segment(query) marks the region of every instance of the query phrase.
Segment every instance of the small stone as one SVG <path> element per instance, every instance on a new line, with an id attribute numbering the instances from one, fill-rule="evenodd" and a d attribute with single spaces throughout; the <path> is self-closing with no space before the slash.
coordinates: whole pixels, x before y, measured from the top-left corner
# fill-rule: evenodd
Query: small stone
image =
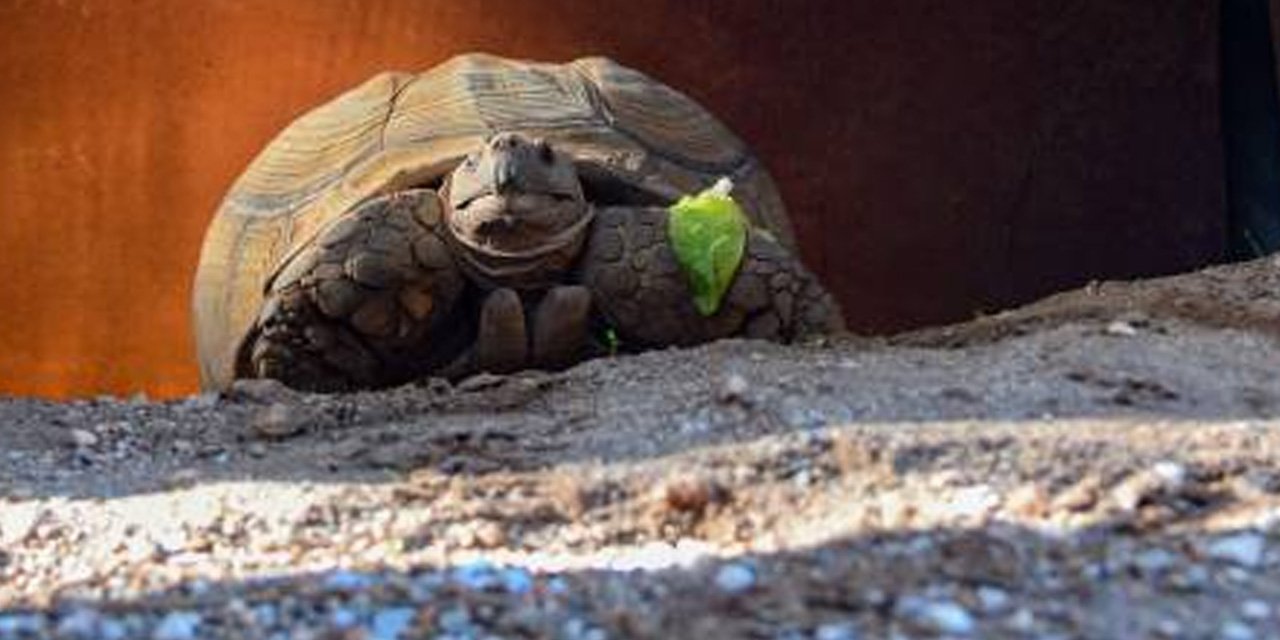
<path id="1" fill-rule="evenodd" d="M 182 401 L 182 406 L 187 409 L 194 410 L 210 409 L 216 406 L 220 398 L 219 392 L 210 391 L 191 396 Z"/>
<path id="2" fill-rule="evenodd" d="M 401 637 L 416 617 L 416 611 L 408 607 L 393 607 L 380 610 L 373 617 L 371 628 L 371 640 L 396 640 Z"/>
<path id="3" fill-rule="evenodd" d="M 731 594 L 738 594 L 746 592 L 755 586 L 756 580 L 755 571 L 747 565 L 739 563 L 731 563 L 725 565 L 718 570 L 714 580 L 716 585 L 721 591 Z"/>
<path id="4" fill-rule="evenodd" d="M 666 485 L 664 495 L 664 500 L 667 507 L 675 512 L 701 513 L 713 499 L 716 489 L 712 482 L 698 477 L 681 477 L 673 480 Z"/>
<path id="5" fill-rule="evenodd" d="M 463 605 L 458 605 L 440 613 L 437 621 L 441 629 L 449 633 L 466 634 L 471 630 L 471 618 L 470 611 Z"/>
<path id="6" fill-rule="evenodd" d="M 101 637 L 101 617 L 99 613 L 91 609 L 79 609 L 72 612 L 60 620 L 56 628 L 57 637 L 71 639 L 96 639 Z"/>
<path id="7" fill-rule="evenodd" d="M 234 381 L 228 391 L 228 397 L 234 401 L 266 404 L 285 401 L 294 397 L 297 393 L 278 380 L 269 378 L 242 378 Z"/>
<path id="8" fill-rule="evenodd" d="M 1171 619 L 1163 619 L 1156 623 L 1155 631 L 1159 636 L 1169 638 L 1175 638 L 1180 637 L 1183 633 L 1183 627 L 1178 621 Z"/>
<path id="9" fill-rule="evenodd" d="M 1250 599 L 1243 602 L 1240 607 L 1241 613 L 1244 617 L 1253 620 L 1259 620 L 1269 618 L 1272 614 L 1272 606 L 1264 600 L 1256 599 Z"/>
<path id="10" fill-rule="evenodd" d="M 281 402 L 274 402 L 254 414 L 250 424 L 252 431 L 259 437 L 269 439 L 277 439 L 289 437 L 302 431 L 307 425 L 308 421 L 301 411 L 288 404 Z"/>
<path id="11" fill-rule="evenodd" d="M 452 580 L 474 591 L 483 591 L 499 585 L 500 580 L 495 567 L 490 563 L 483 561 L 476 561 L 456 567 L 450 574 Z"/>
<path id="12" fill-rule="evenodd" d="M 1088 510 L 1096 504 L 1098 499 L 1098 493 L 1101 483 L 1095 476 L 1088 476 L 1057 495 L 1052 502 L 1052 511 L 1062 510 L 1078 512 Z"/>
<path id="13" fill-rule="evenodd" d="M 1211 576 L 1207 568 L 1199 564 L 1195 564 L 1184 569 L 1183 571 L 1173 574 L 1170 579 L 1171 585 L 1180 590 L 1191 592 L 1198 592 L 1204 589 L 1208 585 Z"/>
<path id="14" fill-rule="evenodd" d="M 98 631 L 97 640 L 125 640 L 128 636 L 128 630 L 122 622 L 110 619 L 106 619 L 101 621 Z"/>
<path id="15" fill-rule="evenodd" d="M 279 613 L 274 605 L 264 603 L 253 608 L 253 615 L 258 625 L 267 628 L 271 628 L 276 626 L 279 620 Z"/>
<path id="16" fill-rule="evenodd" d="M 918 625 L 935 633 L 963 636 L 971 635 L 976 627 L 973 617 L 962 605 L 949 600 L 931 600 L 915 596 L 909 596 L 899 601 L 898 608 L 899 614 L 908 618 Z"/>
<path id="17" fill-rule="evenodd" d="M 1150 468 L 1133 474 L 1118 484 L 1111 492 L 1112 501 L 1121 511 L 1132 512 L 1142 505 L 1163 496 L 1173 495 L 1183 487 L 1187 474 L 1184 466 L 1174 462 L 1165 461 L 1155 464 Z"/>
<path id="18" fill-rule="evenodd" d="M 1254 640 L 1256 634 L 1254 630 L 1244 623 L 1236 620 L 1227 620 L 1220 628 L 1219 635 L 1222 640 Z"/>
<path id="19" fill-rule="evenodd" d="M 167 486 L 172 489 L 188 488 L 196 484 L 200 477 L 200 473 L 198 469 L 192 468 L 187 468 L 176 471 L 167 478 Z"/>
<path id="20" fill-rule="evenodd" d="M 474 534 L 475 541 L 481 548 L 491 549 L 499 547 L 505 544 L 507 539 L 505 530 L 499 523 L 489 520 L 478 523 L 475 529 Z"/>
<path id="21" fill-rule="evenodd" d="M 1125 321 L 1118 320 L 1110 323 L 1106 326 L 1105 331 L 1107 334 L 1116 336 L 1129 337 L 1137 335 L 1138 331 L 1133 325 Z"/>
<path id="22" fill-rule="evenodd" d="M 749 390 L 750 386 L 746 378 L 741 375 L 735 373 L 727 376 L 722 383 L 717 394 L 717 400 L 722 403 L 726 404 L 744 401 Z"/>
<path id="23" fill-rule="evenodd" d="M 3 516 L 0 520 L 0 547 L 19 544 L 24 540 L 35 530 L 41 519 L 43 511 L 34 504 L 29 503 L 21 505 L 4 507 Z"/>
<path id="24" fill-rule="evenodd" d="M 1034 631 L 1036 626 L 1036 618 L 1034 613 L 1029 609 L 1023 608 L 1013 613 L 1006 621 L 1008 628 L 1021 633 L 1030 633 Z"/>
<path id="25" fill-rule="evenodd" d="M 176 611 L 170 613 L 163 618 L 152 633 L 152 640 L 193 640 L 197 637 L 196 631 L 202 621 L 201 615 L 193 612 Z"/>
<path id="26" fill-rule="evenodd" d="M 90 431 L 82 429 L 72 429 L 70 433 L 73 445 L 78 448 L 90 448 L 96 446 L 100 440 L 97 435 Z"/>
<path id="27" fill-rule="evenodd" d="M 956 518 L 960 519 L 985 517 L 999 505 L 1000 499 L 993 489 L 987 485 L 975 485 L 957 488 L 948 496 L 933 507 L 933 514 L 943 518 Z"/>
<path id="28" fill-rule="evenodd" d="M 1050 499 L 1046 490 L 1040 484 L 1027 484 L 1019 487 L 1010 492 L 1004 500 L 1003 509 L 1009 513 L 1022 517 L 1033 518 L 1043 518 L 1049 513 Z"/>
<path id="29" fill-rule="evenodd" d="M 354 626 L 358 623 L 359 619 L 356 613 L 350 609 L 345 607 L 340 607 L 331 611 L 329 615 L 330 624 L 339 629 L 346 629 Z"/>
<path id="30" fill-rule="evenodd" d="M 498 573 L 503 587 L 507 592 L 518 595 L 522 595 L 532 590 L 533 586 L 533 580 L 529 572 L 523 569 L 515 567 L 508 567 L 503 569 Z"/>
<path id="31" fill-rule="evenodd" d="M 334 591 L 356 591 L 370 587 L 374 582 L 372 578 L 367 575 L 347 570 L 336 570 L 328 575 L 324 581 L 324 586 L 327 590 Z"/>
<path id="32" fill-rule="evenodd" d="M 814 633 L 814 640 L 856 640 L 858 637 L 856 629 L 852 623 L 844 622 L 846 623 L 828 623 L 818 626 Z"/>
<path id="33" fill-rule="evenodd" d="M 478 392 L 498 387 L 504 384 L 508 381 L 508 376 L 494 374 L 483 372 L 467 378 L 458 383 L 455 388 L 458 392 L 465 393 L 469 393 Z"/>
<path id="34" fill-rule="evenodd" d="M 1008 592 L 999 588 L 987 585 L 981 585 L 976 591 L 976 596 L 980 607 L 985 614 L 998 614 L 1007 610 L 1011 603 L 1011 598 Z"/>
<path id="35" fill-rule="evenodd" d="M 1261 534 L 1254 532 L 1244 532 L 1219 538 L 1210 543 L 1206 550 L 1209 556 L 1217 560 L 1229 562 L 1242 567 L 1251 568 L 1259 567 L 1263 561 L 1266 548 L 1266 540 Z"/>
<path id="36" fill-rule="evenodd" d="M 23 634 L 40 635 L 44 629 L 44 623 L 42 617 L 34 614 L 11 614 L 9 615 L 0 615 L 0 634 L 11 636 L 18 636 Z"/>
<path id="37" fill-rule="evenodd" d="M 1177 558 L 1173 553 L 1161 548 L 1153 548 L 1140 552 L 1133 557 L 1133 565 L 1140 569 L 1145 573 L 1150 574 L 1161 572 L 1169 569 L 1175 566 Z"/>

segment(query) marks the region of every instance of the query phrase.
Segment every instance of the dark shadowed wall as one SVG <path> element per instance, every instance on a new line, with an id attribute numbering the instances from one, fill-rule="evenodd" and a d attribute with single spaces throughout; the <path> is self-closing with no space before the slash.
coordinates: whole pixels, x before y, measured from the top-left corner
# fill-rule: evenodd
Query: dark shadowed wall
<path id="1" fill-rule="evenodd" d="M 190 282 L 204 228 L 226 187 L 273 134 L 304 110 L 383 69 L 424 69 L 459 51 L 474 50 L 553 60 L 602 53 L 651 73 L 701 100 L 753 146 L 777 178 L 792 212 L 806 257 L 839 295 L 855 330 L 886 331 L 967 317 L 1092 279 L 1184 270 L 1222 255 L 1223 207 L 1217 88 L 1217 5 L 1203 0 L 988 0 L 983 2 L 818 0 L 769 2 L 441 0 L 134 0 L 0 0 L 0 393 L 75 395 L 142 390 L 158 396 L 189 392 L 196 385 L 188 318 Z"/>

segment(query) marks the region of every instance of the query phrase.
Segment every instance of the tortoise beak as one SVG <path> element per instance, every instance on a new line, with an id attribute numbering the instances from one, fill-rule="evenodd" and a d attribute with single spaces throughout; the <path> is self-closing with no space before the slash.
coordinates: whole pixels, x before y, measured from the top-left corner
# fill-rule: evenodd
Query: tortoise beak
<path id="1" fill-rule="evenodd" d="M 492 177 L 492 186 L 494 194 L 506 194 L 516 190 L 519 185 L 518 177 L 519 173 L 518 161 L 507 153 L 498 154 L 493 160 Z"/>

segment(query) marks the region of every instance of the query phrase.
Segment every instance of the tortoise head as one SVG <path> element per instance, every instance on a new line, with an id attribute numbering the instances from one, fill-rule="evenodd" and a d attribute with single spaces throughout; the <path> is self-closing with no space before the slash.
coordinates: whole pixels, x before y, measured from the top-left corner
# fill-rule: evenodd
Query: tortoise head
<path id="1" fill-rule="evenodd" d="M 580 246 L 592 214 L 572 159 L 545 141 L 532 139 L 513 133 L 500 133 L 489 138 L 480 150 L 472 154 L 450 174 L 446 187 L 447 219 L 450 233 L 462 246 L 470 264 L 483 276 L 507 286 L 535 285 L 537 280 L 567 267 Z"/>

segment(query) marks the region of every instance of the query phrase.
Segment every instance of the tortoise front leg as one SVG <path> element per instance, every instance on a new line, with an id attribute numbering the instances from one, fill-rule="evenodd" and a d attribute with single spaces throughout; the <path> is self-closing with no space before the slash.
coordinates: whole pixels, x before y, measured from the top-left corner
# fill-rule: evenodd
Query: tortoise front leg
<path id="1" fill-rule="evenodd" d="M 531 314 L 526 312 L 526 304 L 515 290 L 501 287 L 487 294 L 481 305 L 475 344 L 454 363 L 442 373 L 447 377 L 455 378 L 482 372 L 499 374 L 513 372 L 523 368 L 558 370 L 576 363 L 586 356 L 591 296 L 587 288 L 575 285 L 553 287 L 540 295 L 529 293 Z"/>
<path id="2" fill-rule="evenodd" d="M 271 281 L 256 325 L 241 349 L 237 375 L 241 377 L 271 377 L 296 388 L 318 391 L 336 391 L 387 386 L 406 382 L 437 367 L 455 356 L 470 333 L 459 329 L 454 307 L 463 287 L 463 278 L 439 233 L 441 206 L 434 191 L 424 189 L 403 191 L 369 200 L 322 232 L 314 242 L 296 255 Z"/>
<path id="3" fill-rule="evenodd" d="M 801 262 L 770 236 L 754 229 L 749 232 L 744 259 L 718 311 L 710 316 L 702 316 L 694 306 L 692 292 L 667 239 L 667 209 L 655 207 L 612 207 L 599 211 L 583 257 L 582 282 L 591 289 L 597 308 L 624 343 L 636 348 L 691 345 L 726 337 L 738 336 L 788 342 L 812 335 L 834 333 L 844 329 L 839 307 Z"/>

